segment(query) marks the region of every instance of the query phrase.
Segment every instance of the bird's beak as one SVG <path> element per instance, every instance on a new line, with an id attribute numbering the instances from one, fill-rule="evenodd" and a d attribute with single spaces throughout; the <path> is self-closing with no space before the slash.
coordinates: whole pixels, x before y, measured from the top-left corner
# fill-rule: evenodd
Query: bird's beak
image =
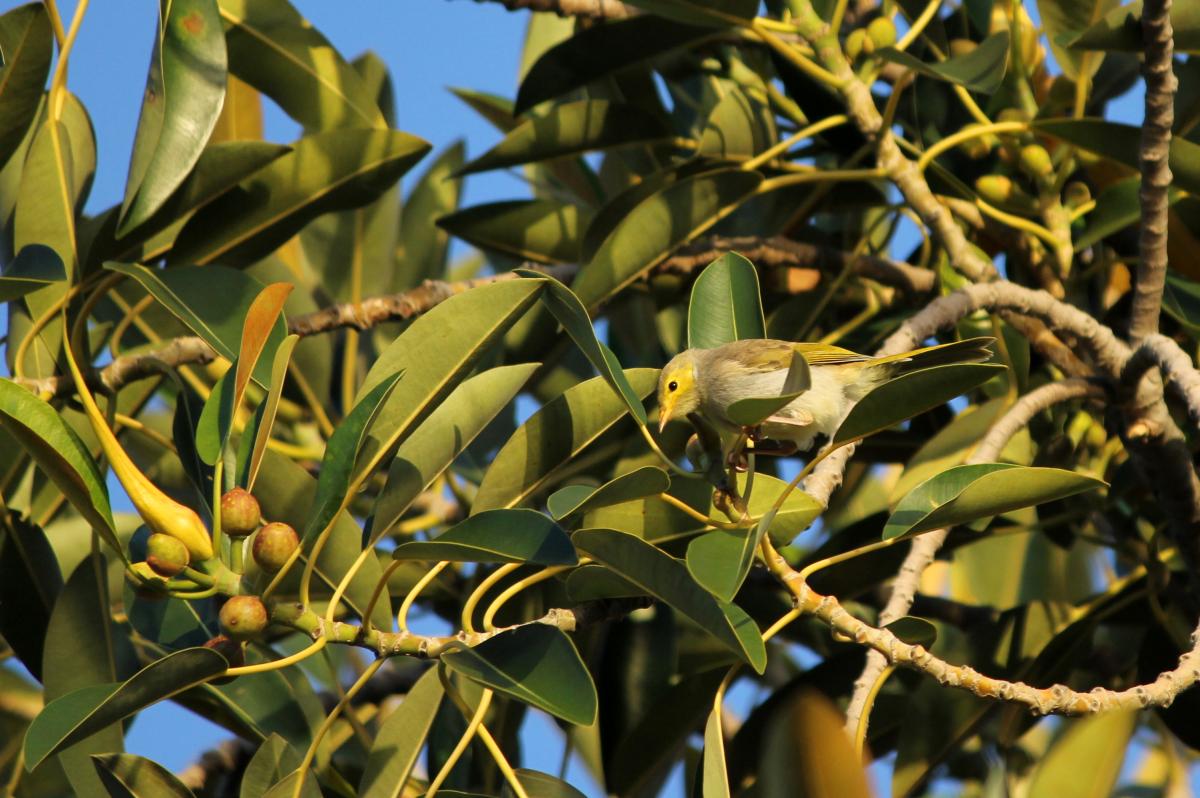
<path id="1" fill-rule="evenodd" d="M 675 402 L 674 398 L 669 397 L 664 399 L 659 408 L 659 422 L 658 429 L 661 436 L 666 426 L 672 419 L 672 413 L 674 408 Z"/>

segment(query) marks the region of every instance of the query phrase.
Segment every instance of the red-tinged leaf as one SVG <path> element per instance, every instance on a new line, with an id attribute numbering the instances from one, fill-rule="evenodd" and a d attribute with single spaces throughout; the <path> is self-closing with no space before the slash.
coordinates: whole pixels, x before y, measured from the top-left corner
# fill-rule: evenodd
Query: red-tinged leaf
<path id="1" fill-rule="evenodd" d="M 244 322 L 234 386 L 233 406 L 238 407 L 258 361 L 274 328 L 288 296 L 293 289 L 292 284 L 280 282 L 269 285 L 260 292 L 251 305 Z"/>

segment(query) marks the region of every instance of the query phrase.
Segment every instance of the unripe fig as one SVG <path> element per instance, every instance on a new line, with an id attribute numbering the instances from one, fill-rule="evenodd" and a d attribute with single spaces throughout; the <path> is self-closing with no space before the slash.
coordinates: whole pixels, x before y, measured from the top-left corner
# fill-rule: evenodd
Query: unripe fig
<path id="1" fill-rule="evenodd" d="M 171 577 L 180 573 L 188 566 L 190 559 L 188 550 L 184 543 L 176 538 L 162 533 L 154 533 L 149 536 L 146 545 L 147 550 L 146 562 L 155 573 L 164 577 Z"/>
<path id="2" fill-rule="evenodd" d="M 1050 155 L 1046 148 L 1038 144 L 1029 144 L 1021 148 L 1020 160 L 1022 166 L 1032 177 L 1042 180 L 1053 180 L 1054 166 Z"/>
<path id="3" fill-rule="evenodd" d="M 1003 175 L 990 174 L 981 176 L 975 180 L 975 189 L 986 201 L 996 204 L 1007 203 L 1012 197 L 1016 189 L 1011 179 Z"/>
<path id="4" fill-rule="evenodd" d="M 1065 186 L 1063 196 L 1063 204 L 1069 208 L 1073 209 L 1082 206 L 1091 200 L 1092 196 L 1089 187 L 1084 183 L 1077 181 L 1072 181 Z"/>
<path id="5" fill-rule="evenodd" d="M 236 641 L 251 639 L 262 633 L 268 625 L 268 615 L 267 610 L 261 599 L 256 596 L 234 596 L 227 600 L 219 612 L 220 625 L 226 635 Z"/>
<path id="6" fill-rule="evenodd" d="M 252 494 L 240 487 L 236 487 L 222 495 L 221 501 L 221 524 L 223 532 L 233 538 L 243 538 L 249 536 L 258 528 L 261 516 L 261 510 L 258 502 Z"/>
<path id="7" fill-rule="evenodd" d="M 218 635 L 205 642 L 203 647 L 215 650 L 227 660 L 230 667 L 240 667 L 245 664 L 245 660 L 243 644 L 233 640 L 225 635 Z M 232 681 L 236 677 L 228 676 L 214 679 L 208 683 L 218 685 L 226 684 Z"/>
<path id="8" fill-rule="evenodd" d="M 897 32 L 894 23 L 886 17 L 878 17 L 870 22 L 867 27 L 867 35 L 876 49 L 894 46 L 897 39 Z"/>
<path id="9" fill-rule="evenodd" d="M 959 57 L 967 55 L 977 49 L 978 43 L 968 39 L 957 38 L 949 41 L 949 53 L 950 57 Z"/>
<path id="10" fill-rule="evenodd" d="M 844 47 L 846 57 L 852 63 L 856 61 L 863 53 L 866 47 L 867 35 L 865 30 L 859 28 L 850 32 L 846 39 Z"/>
<path id="11" fill-rule="evenodd" d="M 252 554 L 255 561 L 263 571 L 273 573 L 281 569 L 299 545 L 299 538 L 296 532 L 289 524 L 274 522 L 263 527 L 254 538 L 252 546 Z"/>

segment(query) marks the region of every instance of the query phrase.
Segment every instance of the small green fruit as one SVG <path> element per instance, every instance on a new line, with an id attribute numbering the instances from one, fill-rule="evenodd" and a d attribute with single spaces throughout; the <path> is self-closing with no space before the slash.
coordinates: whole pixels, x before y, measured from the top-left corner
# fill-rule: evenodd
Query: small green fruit
<path id="1" fill-rule="evenodd" d="M 146 562 L 155 573 L 164 577 L 172 577 L 180 573 L 188 566 L 190 559 L 188 550 L 184 543 L 174 537 L 160 533 L 150 534 L 146 544 Z"/>
<path id="2" fill-rule="evenodd" d="M 1073 209 L 1082 206 L 1091 201 L 1092 197 L 1089 187 L 1084 183 L 1077 181 L 1071 181 L 1065 186 L 1063 194 L 1063 204 L 1069 208 Z"/>
<path id="3" fill-rule="evenodd" d="M 894 46 L 897 39 L 897 32 L 894 23 L 886 17 L 878 17 L 867 24 L 867 35 L 876 49 Z"/>
<path id="4" fill-rule="evenodd" d="M 866 30 L 860 28 L 852 31 L 847 36 L 844 47 L 845 54 L 848 60 L 852 63 L 856 61 L 863 53 L 866 46 L 867 38 Z"/>
<path id="5" fill-rule="evenodd" d="M 274 522 L 263 527 L 254 538 L 252 546 L 252 555 L 255 561 L 262 570 L 273 574 L 282 568 L 299 545 L 299 538 L 296 532 L 289 524 Z"/>
<path id="6" fill-rule="evenodd" d="M 268 625 L 268 612 L 261 599 L 256 596 L 234 596 L 227 600 L 220 610 L 219 617 L 221 628 L 228 637 L 236 641 L 251 639 L 262 633 Z"/>
<path id="7" fill-rule="evenodd" d="M 988 174 L 977 178 L 975 182 L 975 189 L 986 201 L 996 204 L 1002 204 L 1008 202 L 1012 197 L 1015 191 L 1015 187 L 1011 179 L 1003 175 Z"/>
<path id="8" fill-rule="evenodd" d="M 252 494 L 240 487 L 236 487 L 223 495 L 221 499 L 221 525 L 224 532 L 232 538 L 243 538 L 249 536 L 258 528 L 261 517 L 261 510 L 258 502 Z"/>
<path id="9" fill-rule="evenodd" d="M 1046 148 L 1038 144 L 1030 144 L 1022 147 L 1020 155 L 1021 165 L 1031 177 L 1041 180 L 1052 180 L 1054 175 L 1054 166 L 1050 155 Z"/>

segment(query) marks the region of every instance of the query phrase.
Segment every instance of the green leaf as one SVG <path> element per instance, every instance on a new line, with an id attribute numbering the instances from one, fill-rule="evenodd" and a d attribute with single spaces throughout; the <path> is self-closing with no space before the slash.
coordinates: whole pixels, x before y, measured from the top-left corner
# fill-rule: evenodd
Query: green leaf
<path id="1" fill-rule="evenodd" d="M 833 443 L 838 444 L 868 436 L 941 405 L 963 394 L 1005 371 L 1005 366 L 987 364 L 950 364 L 908 373 L 880 385 L 854 406 L 833 436 Z"/>
<path id="2" fill-rule="evenodd" d="M 360 455 L 366 463 L 381 461 L 413 433 L 466 376 L 479 360 L 534 303 L 544 286 L 540 281 L 512 280 L 491 283 L 452 297 L 418 318 L 386 348 L 369 370 L 359 391 L 359 396 L 365 395 L 389 374 L 404 370 L 405 378 L 384 405 L 375 424 L 369 430 Z"/>
<path id="3" fill-rule="evenodd" d="M 110 790 L 110 795 L 128 794 L 136 798 L 192 798 L 193 794 L 181 781 L 165 768 L 152 760 L 132 754 L 99 754 L 91 757 L 102 780 Z"/>
<path id="4" fill-rule="evenodd" d="M 518 122 L 514 115 L 513 102 L 506 98 L 495 94 L 458 87 L 449 87 L 449 91 L 457 97 L 500 131 L 506 133 L 516 127 Z"/>
<path id="5" fill-rule="evenodd" d="M 579 485 L 566 487 L 552 494 L 548 500 L 548 509 L 554 518 L 560 520 L 568 516 L 597 508 L 657 495 L 670 489 L 671 481 L 667 472 L 657 466 L 645 466 L 620 476 L 597 488 Z"/>
<path id="6" fill-rule="evenodd" d="M 660 16 L 690 24 L 720 27 L 743 26 L 753 19 L 758 6 L 757 0 L 629 0 L 630 4 Z"/>
<path id="7" fill-rule="evenodd" d="M 275 101 L 283 110 L 310 130 L 325 130 L 335 128 L 385 128 L 386 122 L 373 95 L 363 79 L 318 30 L 300 16 L 287 0 L 220 0 L 221 17 L 225 24 L 229 53 L 229 71 Z"/>
<path id="8" fill-rule="evenodd" d="M 451 234 L 480 248 L 542 263 L 572 262 L 578 257 L 581 235 L 592 218 L 588 209 L 549 198 L 537 198 L 528 200 L 512 200 L 476 205 L 439 218 L 436 223 Z"/>
<path id="9" fill-rule="evenodd" d="M 309 772 L 297 769 L 289 774 L 264 794 L 261 798 L 295 798 L 297 791 L 300 798 L 322 798 L 323 794 L 318 784 L 317 776 Z"/>
<path id="10" fill-rule="evenodd" d="M 1135 176 L 1114 182 L 1102 190 L 1096 200 L 1096 208 L 1086 215 L 1087 229 L 1075 237 L 1073 250 L 1077 253 L 1082 252 L 1108 236 L 1120 231 L 1139 221 L 1141 212 L 1139 199 L 1140 177 Z M 1171 206 L 1186 195 L 1179 190 L 1170 186 L 1168 190 L 1168 201 Z"/>
<path id="11" fill-rule="evenodd" d="M 288 334 L 276 349 L 271 369 L 270 387 L 266 398 L 257 408 L 251 423 L 242 432 L 243 440 L 250 442 L 246 457 L 242 458 L 239 452 L 238 484 L 249 491 L 253 488 L 272 430 L 292 353 L 299 339 L 298 335 Z"/>
<path id="12" fill-rule="evenodd" d="M 754 193 L 763 180 L 760 173 L 738 169 L 722 169 L 685 178 L 642 200 L 612 229 L 591 260 L 580 270 L 571 287 L 588 310 L 592 310 L 667 257 L 675 247 L 698 236 L 734 210 Z"/>
<path id="13" fill-rule="evenodd" d="M 729 252 L 709 264 L 701 273 L 692 288 L 688 309 L 688 348 L 711 349 L 737 340 L 766 338 L 766 333 L 757 272 L 753 264 L 739 253 Z"/>
<path id="14" fill-rule="evenodd" d="M 344 129 L 312 134 L 293 142 L 291 151 L 275 160 L 196 213 L 181 230 L 168 258 L 171 264 L 207 264 L 218 260 L 227 266 L 248 264 L 268 254 L 315 218 L 329 211 L 360 207 L 377 198 L 428 151 L 431 146 L 415 136 L 392 130 Z"/>
<path id="15" fill-rule="evenodd" d="M 779 396 L 757 397 L 745 397 L 734 402 L 726 408 L 726 416 L 735 423 L 745 426 L 757 426 L 781 409 L 792 402 L 811 387 L 811 372 L 804 356 L 796 350 L 792 356 L 788 371 Z"/>
<path id="16" fill-rule="evenodd" d="M 155 703 L 203 682 L 225 671 L 230 665 L 220 654 L 208 648 L 192 648 L 170 654 L 148 665 L 124 683 L 93 685 L 81 688 L 51 701 L 29 727 L 24 746 L 27 769 L 33 769 L 47 757 Z"/>
<path id="17" fill-rule="evenodd" d="M 83 441 L 50 405 L 36 397 L 26 389 L 6 379 L 0 379 L 0 424 L 35 461 L 40 468 L 119 556 L 123 557 L 123 548 L 117 538 L 105 480 Z"/>
<path id="18" fill-rule="evenodd" d="M 138 264 L 107 262 L 105 268 L 132 277 L 164 307 L 209 344 L 220 355 L 231 362 L 237 359 L 245 320 L 255 299 L 264 288 L 263 283 L 242 271 L 219 266 L 154 269 Z M 263 353 L 253 372 L 253 379 L 264 388 L 269 388 L 271 377 L 271 360 L 277 347 L 287 334 L 285 321 L 281 318 L 275 321 Z"/>
<path id="19" fill-rule="evenodd" d="M 791 743 L 775 756 L 785 756 L 788 786 L 808 798 L 870 798 L 871 792 L 860 755 L 855 749 L 844 728 L 844 716 L 825 695 L 815 690 L 806 690 L 793 700 L 787 720 L 788 736 L 778 742 Z"/>
<path id="20" fill-rule="evenodd" d="M 925 63 L 907 52 L 888 47 L 876 51 L 876 55 L 884 60 L 895 63 L 928 77 L 962 86 L 972 91 L 990 95 L 999 88 L 1005 75 L 1009 50 L 1009 31 L 1001 31 L 987 37 L 975 48 L 966 54 L 949 58 L 939 63 Z"/>
<path id="21" fill-rule="evenodd" d="M 713 35 L 713 28 L 684 25 L 652 15 L 640 15 L 580 29 L 568 39 L 550 48 L 538 58 L 522 80 L 514 108 L 515 113 L 523 113 L 541 102 L 560 96 L 594 81 L 677 49 L 689 46 Z"/>
<path id="22" fill-rule="evenodd" d="M 1073 50 L 1094 50 L 1140 52 L 1144 50 L 1141 22 L 1142 0 L 1133 1 L 1106 12 L 1104 17 L 1065 42 Z M 1176 52 L 1200 52 L 1200 10 L 1194 4 L 1185 2 L 1172 5 L 1170 12 Z M 1080 31 L 1080 25 L 1073 28 L 1064 28 L 1066 32 Z M 1113 4 L 1105 3 L 1106 7 L 1111 8 Z"/>
<path id="23" fill-rule="evenodd" d="M 515 771 L 518 781 L 530 798 L 585 798 L 584 794 L 571 785 L 548 774 L 518 767 Z M 505 785 L 505 790 L 503 794 L 506 798 L 511 798 L 513 794 L 509 785 Z"/>
<path id="24" fill-rule="evenodd" d="M 582 100 L 555 106 L 546 113 L 524 121 L 506 135 L 502 141 L 483 155 L 469 162 L 457 174 L 464 175 L 623 146 L 663 141 L 671 138 L 671 131 L 660 119 L 635 106 L 615 103 L 607 100 Z"/>
<path id="25" fill-rule="evenodd" d="M 717 704 L 709 714 L 705 725 L 701 780 L 701 793 L 704 798 L 729 798 L 730 794 L 729 783 L 724 746 L 724 736 L 722 730 L 722 706 Z"/>
<path id="26" fill-rule="evenodd" d="M 759 673 L 765 668 L 766 654 L 758 628 L 750 618 L 735 605 L 721 603 L 693 580 L 684 564 L 637 537 L 613 530 L 590 529 L 577 531 L 571 538 L 578 550 L 670 606 L 728 647 Z"/>
<path id="27" fill-rule="evenodd" d="M 358 786 L 358 794 L 364 798 L 400 798 L 445 695 L 436 666 L 427 670 L 406 695 L 398 708 L 388 716 L 379 729 L 367 758 L 362 778 Z"/>
<path id="28" fill-rule="evenodd" d="M 749 158 L 764 151 L 777 142 L 778 138 L 771 111 L 768 106 L 766 89 L 760 81 L 741 86 L 731 85 L 723 87 L 724 94 L 712 109 L 700 138 L 698 154 L 709 158 L 733 160 Z"/>
<path id="29" fill-rule="evenodd" d="M 1135 170 L 1139 169 L 1138 156 L 1142 128 L 1129 125 L 1089 118 L 1085 119 L 1055 119 L 1035 121 L 1031 124 L 1036 130 L 1049 134 L 1113 160 Z M 1200 193 L 1200 145 L 1176 135 L 1170 142 L 1169 162 L 1174 187 L 1190 193 Z"/>
<path id="30" fill-rule="evenodd" d="M 1200 332 L 1200 285 L 1168 270 L 1166 277 L 1166 282 L 1162 303 L 1163 310 L 1169 315 L 1194 333 Z"/>
<path id="31" fill-rule="evenodd" d="M 39 244 L 26 244 L 5 268 L 0 280 L 0 302 L 10 302 L 53 283 L 65 281 L 67 276 L 63 261 L 52 248 Z"/>
<path id="32" fill-rule="evenodd" d="M 206 465 L 214 466 L 221 457 L 225 443 L 232 428 L 234 416 L 234 390 L 233 385 L 237 363 L 236 358 L 230 368 L 216 381 L 208 398 L 204 403 L 196 428 L 195 439 L 196 453 Z"/>
<path id="33" fill-rule="evenodd" d="M 285 739 L 276 733 L 272 733 L 260 746 L 246 767 L 242 777 L 238 798 L 260 798 L 276 783 L 299 766 L 301 758 L 289 745 Z"/>
<path id="34" fill-rule="evenodd" d="M 435 158 L 404 201 L 400 219 L 399 246 L 394 284 L 399 289 L 419 286 L 423 280 L 441 276 L 445 268 L 448 245 L 447 228 L 439 229 L 442 218 L 458 209 L 461 192 L 462 180 L 453 176 L 463 166 L 465 158 L 465 146 L 461 140 L 449 146 Z"/>
<path id="35" fill-rule="evenodd" d="M 634 390 L 613 353 L 598 339 L 587 310 L 576 294 L 557 280 L 535 272 L 518 270 L 523 276 L 544 280 L 548 286 L 542 297 L 543 302 L 596 370 L 622 399 L 632 416 L 644 427 L 647 423 L 647 415 L 641 400 L 642 396 Z"/>
<path id="36" fill-rule="evenodd" d="M 575 565 L 578 561 L 568 536 L 547 516 L 529 509 L 496 509 L 474 514 L 432 540 L 403 543 L 393 551 L 393 560 L 412 560 L 496 563 L 526 563 L 545 566 Z"/>
<path id="37" fill-rule="evenodd" d="M 1069 721 L 1070 725 L 1038 763 L 1032 777 L 1028 795 L 1032 798 L 1050 798 L 1067 794 L 1081 798 L 1098 798 L 1111 795 L 1120 775 L 1127 748 L 1137 727 L 1138 714 L 1135 710 L 1107 713 Z"/>
<path id="38" fill-rule="evenodd" d="M 149 219 L 183 182 L 198 160 L 215 125 L 223 104 L 226 84 L 226 54 L 225 41 L 215 0 L 172 0 L 161 4 L 159 26 L 143 101 L 117 234 L 122 235 Z"/>
<path id="39" fill-rule="evenodd" d="M 366 431 L 376 419 L 404 373 L 398 372 L 385 378 L 358 399 L 355 405 L 334 430 L 327 443 L 321 465 L 315 494 L 307 516 L 308 520 L 301 536 L 303 546 L 308 550 L 327 526 L 332 524 L 337 513 L 350 503 L 348 494 L 355 471 L 356 460 L 366 438 Z"/>
<path id="40" fill-rule="evenodd" d="M 13 8 L 0 16 L 0 51 L 3 55 L 3 64 L 0 68 L 0 165 L 4 165 L 18 148 L 37 112 L 49 72 L 53 48 L 50 21 L 43 4 L 35 2 Z"/>
<path id="41" fill-rule="evenodd" d="M 587 726 L 595 722 L 598 702 L 595 686 L 587 669 L 570 639 L 558 628 L 533 622 L 499 634 L 473 647 L 456 649 L 443 654 L 442 661 L 450 670 L 547 712 L 570 723 Z"/>
<path id="42" fill-rule="evenodd" d="M 882 627 L 889 631 L 902 641 L 911 645 L 920 645 L 928 649 L 937 641 L 937 628 L 927 620 L 912 616 L 904 616 Z"/>
<path id="43" fill-rule="evenodd" d="M 687 569 L 697 583 L 721 601 L 732 602 L 745 579 L 755 550 L 755 542 L 758 538 L 754 528 L 742 530 L 715 530 L 696 537 L 688 545 L 686 557 Z M 742 562 L 747 559 L 743 554 L 750 551 L 750 556 L 743 571 Z"/>
<path id="44" fill-rule="evenodd" d="M 486 371 L 463 382 L 399 447 L 389 467 L 386 485 L 376 501 L 372 516 L 372 539 L 377 539 L 395 524 L 421 492 L 427 489 L 433 482 L 517 394 L 539 365 L 535 363 L 500 367 Z"/>
<path id="45" fill-rule="evenodd" d="M 575 456 L 626 415 L 627 407 L 613 392 L 603 377 L 597 377 L 574 386 L 548 402 L 530 417 L 503 446 L 492 462 L 481 483 L 472 506 L 472 513 L 489 509 L 514 507 L 527 501 L 551 479 L 555 470 Z M 643 398 L 654 389 L 658 373 L 657 369 L 632 369 L 624 372 L 636 395 Z"/>
<path id="46" fill-rule="evenodd" d="M 1037 6 L 1049 47 L 1065 76 L 1075 82 L 1090 80 L 1099 68 L 1104 58 L 1103 54 L 1070 48 L 1064 42 L 1076 33 L 1098 21 L 1119 4 L 1121 0 L 1038 0 Z"/>
<path id="47" fill-rule="evenodd" d="M 63 583 L 59 565 L 45 533 L 35 525 L 10 513 L 7 534 L 3 537 L 0 552 L 0 605 L 4 610 L 0 615 L 0 633 L 24 666 L 40 681 L 42 677 L 42 655 L 47 630 L 54 605 Z"/>
<path id="48" fill-rule="evenodd" d="M 1006 398 L 1001 397 L 982 404 L 968 407 L 926 441 L 909 460 L 899 477 L 888 493 L 887 505 L 893 506 L 908 492 L 924 481 L 950 468 L 964 463 L 995 421 L 1004 413 L 1008 405 Z"/>
<path id="49" fill-rule="evenodd" d="M 1020 466 L 1000 463 L 956 466 L 924 482 L 912 490 L 898 503 L 883 530 L 883 539 L 916 534 L 934 529 L 966 523 L 1013 510 L 1063 498 L 1108 485 L 1102 480 L 1062 469 Z"/>

